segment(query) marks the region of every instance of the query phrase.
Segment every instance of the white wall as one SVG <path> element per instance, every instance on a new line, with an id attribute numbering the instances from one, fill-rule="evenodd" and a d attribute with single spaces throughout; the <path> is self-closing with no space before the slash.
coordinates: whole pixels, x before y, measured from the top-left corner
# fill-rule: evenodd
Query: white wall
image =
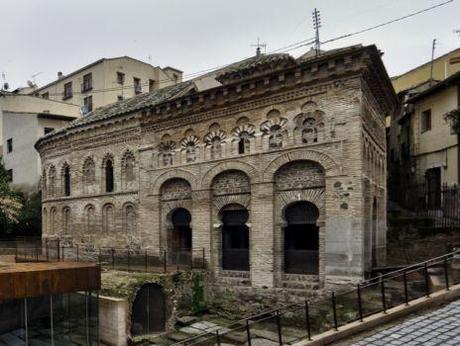
<path id="1" fill-rule="evenodd" d="M 39 157 L 34 148 L 34 144 L 37 138 L 36 134 L 37 120 L 36 114 L 24 113 L 15 113 L 3 112 L 3 143 L 4 151 L 3 160 L 6 170 L 13 169 L 13 185 L 22 187 L 28 190 L 36 186 L 39 180 Z M 7 140 L 13 138 L 13 152 L 7 153 Z"/>
<path id="2" fill-rule="evenodd" d="M 28 191 L 32 190 L 36 190 L 40 177 L 41 171 L 39 156 L 34 147 L 35 142 L 44 134 L 44 127 L 50 127 L 57 129 L 62 127 L 75 118 L 80 116 L 79 107 L 65 103 L 48 100 L 26 95 L 18 95 L 10 94 L 0 95 L 0 142 L 3 147 L 3 162 L 6 169 L 13 169 L 13 185 Z M 47 113 L 64 116 L 68 116 L 68 120 L 58 120 L 54 119 L 38 118 L 39 113 Z M 13 138 L 13 151 L 8 154 L 6 142 L 9 138 Z"/>

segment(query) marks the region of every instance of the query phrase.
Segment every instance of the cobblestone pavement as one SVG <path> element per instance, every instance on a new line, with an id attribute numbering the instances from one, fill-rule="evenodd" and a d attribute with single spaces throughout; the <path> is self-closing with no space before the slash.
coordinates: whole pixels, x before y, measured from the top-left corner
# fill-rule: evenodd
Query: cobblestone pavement
<path id="1" fill-rule="evenodd" d="M 403 346 L 422 345 L 432 346 L 437 345 L 460 345 L 460 300 L 426 314 L 408 320 L 396 326 L 384 330 L 373 335 L 369 336 L 354 344 L 355 346 L 405 345 Z"/>

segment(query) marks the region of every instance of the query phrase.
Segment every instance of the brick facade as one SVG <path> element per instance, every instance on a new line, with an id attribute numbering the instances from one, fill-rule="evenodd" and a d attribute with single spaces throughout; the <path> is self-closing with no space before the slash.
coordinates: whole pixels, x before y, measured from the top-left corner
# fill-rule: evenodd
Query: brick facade
<path id="1" fill-rule="evenodd" d="M 202 92 L 193 91 L 166 101 L 81 124 L 41 139 L 36 145 L 43 162 L 43 238 L 65 238 L 67 242 L 97 246 L 129 247 L 159 252 L 170 247 L 171 213 L 178 208 L 186 208 L 191 215 L 192 249 L 204 249 L 209 266 L 217 280 L 238 285 L 265 288 L 290 288 L 289 282 L 310 284 L 362 278 L 373 262 L 384 262 L 386 225 L 385 216 L 385 164 L 386 160 L 384 116 L 393 110 L 396 101 L 378 52 L 374 46 L 344 49 L 315 58 L 294 60 L 290 57 L 280 62 L 282 66 L 265 63 L 250 67 L 243 73 L 226 73 L 220 80 L 222 86 Z M 318 208 L 319 254 L 319 275 L 297 275 L 284 273 L 284 210 L 299 200 L 309 202 Z M 242 272 L 222 270 L 222 212 L 229 205 L 248 210 L 249 253 L 250 271 Z M 61 170 L 66 165 L 70 166 L 71 196 L 63 196 Z M 108 159 L 113 166 L 113 192 L 106 192 Z"/>

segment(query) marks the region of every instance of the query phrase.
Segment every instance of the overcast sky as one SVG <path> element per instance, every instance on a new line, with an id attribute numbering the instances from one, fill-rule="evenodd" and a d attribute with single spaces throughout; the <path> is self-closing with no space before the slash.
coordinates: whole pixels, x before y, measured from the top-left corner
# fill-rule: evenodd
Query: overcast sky
<path id="1" fill-rule="evenodd" d="M 12 88 L 26 84 L 33 74 L 40 73 L 35 79 L 40 86 L 55 79 L 58 70 L 66 74 L 99 58 L 126 55 L 148 62 L 150 55 L 152 64 L 179 68 L 186 74 L 233 62 L 254 54 L 254 48 L 249 46 L 259 38 L 267 45 L 267 52 L 314 36 L 311 21 L 311 12 L 316 6 L 321 12 L 322 22 L 321 39 L 324 40 L 370 26 L 443 2 L 441 0 L 166 0 L 0 0 L 0 21 L 2 28 L 0 39 L 0 72 L 4 72 Z M 456 0 L 448 5 L 389 26 L 326 45 L 322 48 L 327 49 L 359 43 L 369 44 L 374 43 L 385 53 L 384 61 L 390 75 L 397 75 L 430 59 L 432 39 L 438 38 L 437 56 L 460 47 L 460 36 L 454 33 L 454 29 L 460 29 L 460 0 Z M 296 56 L 306 51 L 308 47 L 289 52 Z"/>

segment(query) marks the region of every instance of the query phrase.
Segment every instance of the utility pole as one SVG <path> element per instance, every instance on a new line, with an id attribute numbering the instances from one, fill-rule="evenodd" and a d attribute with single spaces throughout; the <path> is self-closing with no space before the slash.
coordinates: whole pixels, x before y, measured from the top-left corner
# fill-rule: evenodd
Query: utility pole
<path id="1" fill-rule="evenodd" d="M 432 44 L 432 49 L 431 64 L 430 79 L 429 86 L 431 87 L 433 83 L 433 73 L 434 61 L 434 57 L 436 45 L 436 38 L 434 38 Z"/>
<path id="2" fill-rule="evenodd" d="M 320 39 L 319 30 L 321 26 L 321 24 L 320 11 L 315 8 L 312 14 L 313 23 L 313 27 L 315 31 L 316 35 L 315 36 L 315 46 L 316 56 L 319 56 L 320 54 Z"/>

